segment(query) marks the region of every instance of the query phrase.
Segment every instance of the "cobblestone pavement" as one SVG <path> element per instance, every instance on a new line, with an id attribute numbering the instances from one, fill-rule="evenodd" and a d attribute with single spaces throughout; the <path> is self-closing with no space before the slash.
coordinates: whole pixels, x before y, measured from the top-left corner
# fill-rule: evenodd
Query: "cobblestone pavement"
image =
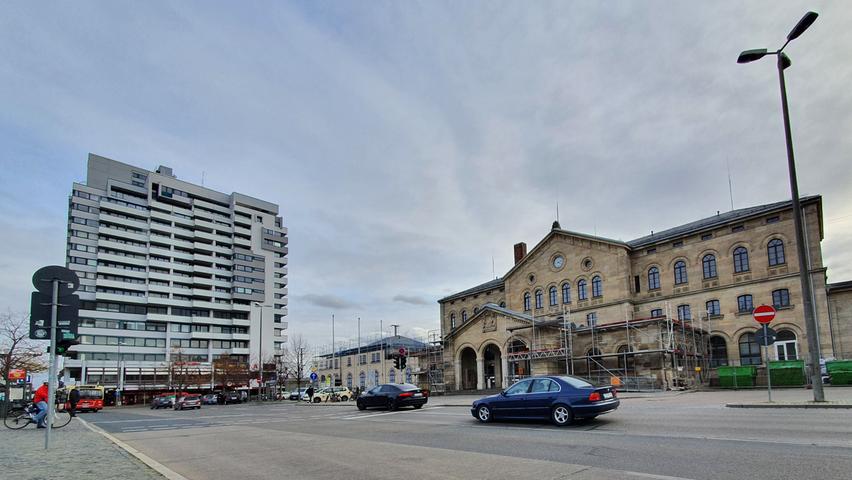
<path id="1" fill-rule="evenodd" d="M 99 434 L 88 429 L 76 418 L 69 425 L 52 431 L 50 451 L 44 451 L 45 430 L 37 429 L 31 425 L 21 430 L 12 430 L 0 425 L 0 477 L 18 480 L 45 480 L 49 479 L 66 480 L 108 478 L 115 478 L 125 480 L 163 480 L 162 476 L 127 453 Z"/>

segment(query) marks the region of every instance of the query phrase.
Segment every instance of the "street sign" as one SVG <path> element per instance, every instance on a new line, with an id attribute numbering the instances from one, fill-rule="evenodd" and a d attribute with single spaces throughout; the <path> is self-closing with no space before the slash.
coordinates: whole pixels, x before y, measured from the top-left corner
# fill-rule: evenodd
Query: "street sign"
<path id="1" fill-rule="evenodd" d="M 32 283 L 36 289 L 49 297 L 52 295 L 52 280 L 59 280 L 59 296 L 61 297 L 72 294 L 79 288 L 80 281 L 75 272 L 65 267 L 59 266 L 47 266 L 41 268 L 35 272 L 32 278 Z"/>
<path id="2" fill-rule="evenodd" d="M 759 323 L 763 324 L 767 324 L 771 322 L 774 318 L 776 314 L 776 311 L 774 307 L 767 305 L 761 305 L 754 309 L 753 314 L 754 319 Z"/>
<path id="3" fill-rule="evenodd" d="M 777 332 L 768 327 L 764 327 L 766 328 L 757 331 L 755 335 L 755 340 L 758 345 L 763 346 L 773 345 L 776 340 L 777 336 Z"/>
<path id="4" fill-rule="evenodd" d="M 51 336 L 51 295 L 33 291 L 31 295 L 30 320 L 30 338 L 37 340 L 49 340 Z M 69 339 L 76 339 L 78 332 L 78 314 L 80 306 L 79 296 L 74 295 L 59 297 L 59 306 L 57 310 L 57 329 L 59 333 L 56 340 Z"/>
<path id="5" fill-rule="evenodd" d="M 313 366 L 310 368 L 311 372 L 315 372 L 319 369 L 315 366 Z"/>
<path id="6" fill-rule="evenodd" d="M 317 381 L 318 376 L 316 372 L 312 372 L 310 375 L 310 380 L 314 382 Z"/>
<path id="7" fill-rule="evenodd" d="M 27 376 L 26 370 L 21 369 L 13 369 L 9 371 L 8 380 L 13 381 L 24 380 Z"/>
<path id="8" fill-rule="evenodd" d="M 400 347 L 398 351 L 400 355 L 406 355 L 406 351 L 405 347 Z"/>

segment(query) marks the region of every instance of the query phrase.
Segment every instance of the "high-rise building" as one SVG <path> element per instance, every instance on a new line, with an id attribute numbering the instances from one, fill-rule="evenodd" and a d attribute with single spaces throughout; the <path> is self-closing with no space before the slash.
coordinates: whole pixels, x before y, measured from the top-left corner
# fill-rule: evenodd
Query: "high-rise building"
<path id="1" fill-rule="evenodd" d="M 75 183 L 69 201 L 67 266 L 80 276 L 79 294 L 81 300 L 78 359 L 65 361 L 64 375 L 83 383 L 119 389 L 132 398 L 135 392 L 175 387 L 175 371 L 192 372 L 192 383 L 210 387 L 213 361 L 223 356 L 254 369 L 261 364 L 275 364 L 287 339 L 287 231 L 279 214 L 279 205 L 238 193 L 227 194 L 177 179 L 170 168 L 161 166 L 153 172 L 90 153 L 85 184 Z"/>

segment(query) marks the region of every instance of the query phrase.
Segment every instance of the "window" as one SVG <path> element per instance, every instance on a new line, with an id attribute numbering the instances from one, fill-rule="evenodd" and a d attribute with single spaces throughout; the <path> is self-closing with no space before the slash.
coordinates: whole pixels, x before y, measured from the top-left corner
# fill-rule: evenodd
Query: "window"
<path id="1" fill-rule="evenodd" d="M 557 305 L 557 289 L 555 286 L 551 286 L 549 290 L 549 302 L 550 306 L 554 306 Z"/>
<path id="2" fill-rule="evenodd" d="M 346 381 L 347 383 L 347 387 L 350 389 L 354 388 L 353 387 L 353 377 L 351 372 L 349 373 L 347 373 Z M 351 359 L 350 362 L 351 364 Z"/>
<path id="3" fill-rule="evenodd" d="M 361 371 L 359 375 L 359 385 L 361 389 L 365 388 L 366 386 L 366 376 L 365 372 Z"/>
<path id="4" fill-rule="evenodd" d="M 777 360 L 798 360 L 797 343 L 796 334 L 789 330 L 782 330 L 778 332 L 774 346 L 776 354 Z"/>
<path id="5" fill-rule="evenodd" d="M 744 366 L 747 365 L 761 365 L 761 357 L 760 348 L 756 341 L 753 333 L 746 333 L 741 336 L 739 342 L 740 364 Z"/>
<path id="6" fill-rule="evenodd" d="M 675 263 L 674 268 L 674 274 L 675 284 L 684 284 L 688 282 L 686 263 L 682 260 Z"/>
<path id="7" fill-rule="evenodd" d="M 741 313 L 748 313 L 752 312 L 754 308 L 753 305 L 753 299 L 752 295 L 742 295 L 737 298 L 738 302 L 738 311 Z"/>
<path id="8" fill-rule="evenodd" d="M 678 320 L 691 320 L 691 310 L 689 305 L 678 305 L 677 310 Z"/>
<path id="9" fill-rule="evenodd" d="M 656 252 L 658 250 L 655 248 L 650 248 L 646 250 L 646 254 L 652 254 Z"/>
<path id="10" fill-rule="evenodd" d="M 713 368 L 721 366 L 728 366 L 727 349 L 727 344 L 724 338 L 719 336 L 712 336 L 710 339 L 710 367 Z"/>
<path id="11" fill-rule="evenodd" d="M 621 345 L 617 350 L 618 355 L 617 360 L 618 369 L 625 371 L 625 375 L 627 372 L 635 367 L 635 359 L 633 355 L 631 355 L 632 349 L 625 345 Z"/>
<path id="12" fill-rule="evenodd" d="M 713 234 L 711 233 L 706 233 L 701 236 L 701 240 L 704 241 L 709 240 L 713 238 Z"/>
<path id="13" fill-rule="evenodd" d="M 596 326 L 597 320 L 597 316 L 596 312 L 591 312 L 586 315 L 587 326 L 592 327 Z"/>
<path id="14" fill-rule="evenodd" d="M 767 218 L 766 221 L 767 224 L 774 223 L 776 223 L 780 221 L 780 216 L 773 216 Z"/>
<path id="15" fill-rule="evenodd" d="M 462 310 L 461 314 L 461 318 L 463 325 L 466 321 L 467 323 L 468 316 L 466 310 Z"/>
<path id="16" fill-rule="evenodd" d="M 639 275 L 635 275 L 634 278 L 634 284 L 635 292 L 637 293 L 641 292 L 640 276 Z"/>
<path id="17" fill-rule="evenodd" d="M 715 256 L 713 254 L 709 254 L 704 256 L 702 260 L 703 266 L 703 273 L 704 279 L 709 279 L 717 277 L 717 269 Z"/>
<path id="18" fill-rule="evenodd" d="M 556 383 L 549 379 L 546 378 L 542 379 L 534 379 L 529 393 L 531 394 L 552 392 L 556 392 L 560 391 L 560 387 Z"/>
<path id="19" fill-rule="evenodd" d="M 740 224 L 740 225 L 733 226 L 731 230 L 733 232 L 731 233 L 736 233 L 744 231 L 745 228 L 744 225 Z"/>
<path id="20" fill-rule="evenodd" d="M 453 312 L 450 316 L 450 327 L 451 329 L 455 329 L 456 325 L 456 318 L 454 313 Z"/>
<path id="21" fill-rule="evenodd" d="M 648 285 L 649 290 L 660 289 L 660 282 L 659 269 L 656 267 L 651 267 L 648 271 Z"/>
<path id="22" fill-rule="evenodd" d="M 769 264 L 771 266 L 781 265 L 786 263 L 783 242 L 779 239 L 772 239 L 768 244 L 767 249 Z"/>
<path id="23" fill-rule="evenodd" d="M 374 385 L 378 385 L 380 376 L 378 370 L 374 370 L 373 373 L 373 378 L 372 380 Z"/>
<path id="24" fill-rule="evenodd" d="M 505 301 L 501 301 L 499 305 L 501 308 L 505 308 L 506 306 L 506 305 Z"/>
<path id="25" fill-rule="evenodd" d="M 596 276 L 592 278 L 592 297 L 602 297 L 602 281 L 600 276 Z"/>
<path id="26" fill-rule="evenodd" d="M 524 311 L 530 311 L 531 307 L 530 300 L 531 302 L 531 297 L 529 292 L 524 293 L 523 301 L 523 305 Z"/>
<path id="27" fill-rule="evenodd" d="M 396 376 L 395 371 L 394 369 L 390 369 L 389 374 L 389 382 L 392 383 L 396 383 Z"/>
<path id="28" fill-rule="evenodd" d="M 676 241 L 672 243 L 672 247 L 674 248 L 678 248 L 683 246 L 683 241 Z"/>
<path id="29" fill-rule="evenodd" d="M 578 293 L 578 300 L 586 300 L 587 298 L 587 292 L 586 288 L 587 284 L 586 280 L 582 279 L 578 281 L 578 287 L 577 285 Z"/>
<path id="30" fill-rule="evenodd" d="M 721 315 L 720 310 L 720 304 L 719 300 L 713 299 L 715 300 L 710 300 L 706 302 L 706 311 L 709 316 L 716 316 Z"/>
<path id="31" fill-rule="evenodd" d="M 772 292 L 773 305 L 776 308 L 790 307 L 789 289 L 780 289 Z"/>
<path id="32" fill-rule="evenodd" d="M 562 301 L 565 305 L 571 303 L 571 290 L 570 283 L 567 282 L 562 285 Z"/>
<path id="33" fill-rule="evenodd" d="M 733 251 L 735 272 L 737 273 L 749 271 L 749 265 L 748 252 L 745 247 L 738 247 Z"/>
<path id="34" fill-rule="evenodd" d="M 662 317 L 663 315 L 663 310 L 661 309 L 652 309 L 651 312 L 651 317 L 653 318 Z"/>
<path id="35" fill-rule="evenodd" d="M 507 396 L 512 395 L 519 395 L 527 393 L 529 389 L 532 382 L 531 380 L 525 380 L 517 383 L 506 390 L 505 393 Z"/>
<path id="36" fill-rule="evenodd" d="M 536 290 L 535 293 L 535 308 L 537 309 L 541 309 L 543 305 L 543 292 L 540 290 Z"/>

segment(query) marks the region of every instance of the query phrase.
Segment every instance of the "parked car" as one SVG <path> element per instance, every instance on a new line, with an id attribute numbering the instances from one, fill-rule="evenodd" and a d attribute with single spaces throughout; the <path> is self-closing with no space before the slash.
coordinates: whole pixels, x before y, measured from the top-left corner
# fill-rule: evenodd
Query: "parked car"
<path id="1" fill-rule="evenodd" d="M 421 408 L 428 400 L 428 394 L 415 385 L 411 384 L 381 384 L 361 394 L 358 398 L 356 403 L 359 410 L 363 410 L 370 407 L 384 407 L 390 410 L 395 410 L 400 407 L 408 406 L 412 406 L 416 409 Z"/>
<path id="2" fill-rule="evenodd" d="M 151 409 L 168 408 L 172 408 L 174 404 L 175 394 L 161 394 L 153 397 L 150 407 Z"/>
<path id="3" fill-rule="evenodd" d="M 242 395 L 237 391 L 228 391 L 226 392 L 221 392 L 220 394 L 222 397 L 222 404 L 242 403 Z"/>
<path id="4" fill-rule="evenodd" d="M 201 409 L 201 396 L 197 394 L 188 394 L 186 395 L 182 395 L 177 397 L 174 403 L 174 410 L 193 409 Z"/>
<path id="5" fill-rule="evenodd" d="M 615 389 L 611 386 L 596 386 L 582 379 L 571 376 L 544 376 L 525 379 L 515 384 L 498 394 L 485 397 L 474 402 L 471 408 L 471 414 L 481 422 L 485 423 L 498 419 L 525 419 L 530 418 L 549 419 L 558 426 L 568 425 L 576 419 L 589 419 L 616 410 L 620 403 Z"/>
<path id="6" fill-rule="evenodd" d="M 212 394 L 206 394 L 201 397 L 201 400 L 202 404 L 207 405 L 216 405 L 218 402 L 218 395 L 214 393 L 210 393 Z"/>
<path id="7" fill-rule="evenodd" d="M 300 388 L 297 390 L 292 391 L 288 397 L 286 397 L 290 400 L 297 400 L 301 399 L 307 390 L 307 387 L 303 388 Z"/>
<path id="8" fill-rule="evenodd" d="M 347 401 L 354 396 L 353 392 L 344 386 L 339 386 L 335 387 L 326 387 L 315 392 L 313 396 L 313 402 L 318 403 L 330 401 L 332 394 L 336 394 L 339 401 Z M 309 400 L 306 394 L 302 394 L 302 400 L 307 401 Z"/>

